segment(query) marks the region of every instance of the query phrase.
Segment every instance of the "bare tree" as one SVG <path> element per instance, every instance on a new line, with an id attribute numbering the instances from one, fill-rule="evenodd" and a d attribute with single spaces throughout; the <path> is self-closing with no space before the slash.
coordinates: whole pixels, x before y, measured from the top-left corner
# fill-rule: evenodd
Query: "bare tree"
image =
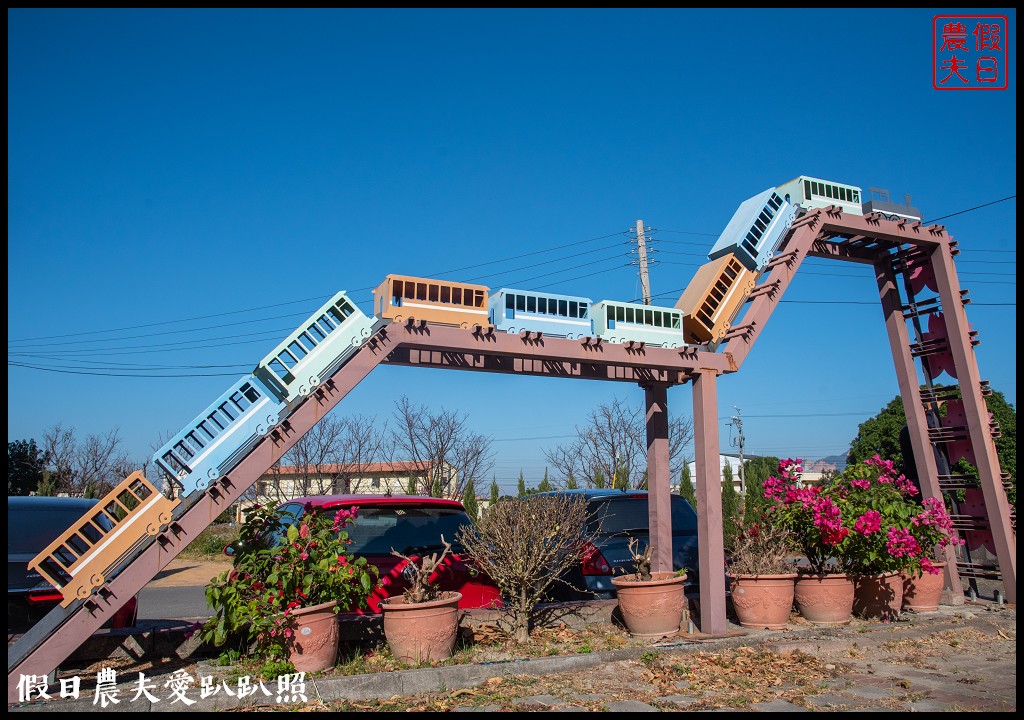
<path id="1" fill-rule="evenodd" d="M 297 441 L 282 458 L 269 469 L 267 475 L 245 494 L 246 499 L 265 504 L 278 504 L 295 497 L 364 491 L 371 464 L 381 462 L 387 452 L 388 428 L 377 423 L 376 418 L 363 416 L 343 417 L 328 415 Z M 283 465 L 295 470 L 286 476 L 282 472 Z"/>
<path id="2" fill-rule="evenodd" d="M 66 493 L 74 496 L 103 497 L 126 477 L 142 466 L 120 447 L 119 429 L 115 427 L 104 435 L 90 434 L 82 443 L 76 439 L 74 428 L 65 428 L 60 422 L 44 432 L 43 439 L 44 449 L 49 458 L 51 476 L 55 482 L 54 490 L 58 493 Z"/>
<path id="3" fill-rule="evenodd" d="M 587 546 L 596 539 L 593 529 L 588 530 L 588 514 L 586 498 L 570 495 L 531 495 L 526 497 L 503 500 L 488 508 L 475 524 L 461 527 L 455 540 L 464 546 L 468 555 L 493 579 L 500 589 L 511 632 L 517 642 L 528 642 L 533 609 L 544 597 L 548 588 L 574 564 L 579 562 Z"/>
<path id="4" fill-rule="evenodd" d="M 419 491 L 428 494 L 439 491 L 448 497 L 461 498 L 467 479 L 472 478 L 477 481 L 494 466 L 491 439 L 472 430 L 468 422 L 468 415 L 444 409 L 434 413 L 424 406 L 415 406 L 406 395 L 395 402 L 394 417 L 396 424 L 393 436 L 396 450 L 429 469 Z"/>
<path id="5" fill-rule="evenodd" d="M 640 408 L 630 408 L 622 399 L 615 399 L 610 405 L 603 403 L 591 411 L 587 425 L 576 427 L 577 437 L 569 443 L 544 451 L 544 455 L 561 477 L 563 485 L 570 475 L 590 486 L 599 474 L 610 481 L 617 476 L 625 477 L 630 487 L 642 487 L 647 466 L 646 413 Z M 669 456 L 670 472 L 675 474 L 686 460 L 683 451 L 693 440 L 693 427 L 691 418 L 669 417 Z"/>

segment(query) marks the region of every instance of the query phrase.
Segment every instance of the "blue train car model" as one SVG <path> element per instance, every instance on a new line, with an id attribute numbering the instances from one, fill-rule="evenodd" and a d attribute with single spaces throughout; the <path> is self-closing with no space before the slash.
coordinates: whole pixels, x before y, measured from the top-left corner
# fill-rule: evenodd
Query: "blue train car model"
<path id="1" fill-rule="evenodd" d="M 545 335 L 573 339 L 592 335 L 592 327 L 590 311 L 593 302 L 588 298 L 503 288 L 498 290 L 489 297 L 489 320 L 496 330 L 514 333 L 524 330 L 541 332 Z"/>
<path id="2" fill-rule="evenodd" d="M 366 316 L 347 296 L 344 291 L 340 291 L 301 325 L 259 363 L 253 373 L 283 401 L 290 404 L 309 393 L 322 382 L 333 375 L 367 338 L 372 334 L 375 318 Z"/>
<path id="3" fill-rule="evenodd" d="M 604 300 L 594 303 L 591 309 L 594 336 L 599 337 L 610 343 L 642 342 L 648 345 L 669 348 L 678 348 L 685 344 L 682 327 L 683 314 L 679 309 Z"/>
<path id="4" fill-rule="evenodd" d="M 741 203 L 707 257 L 711 260 L 733 253 L 745 267 L 754 272 L 761 272 L 768 263 L 798 211 L 798 206 L 784 199 L 773 187 Z"/>
<path id="5" fill-rule="evenodd" d="M 152 456 L 152 461 L 164 473 L 182 484 L 184 496 L 206 489 L 212 481 L 228 472 L 266 435 L 286 416 L 286 406 L 258 378 L 248 375 L 240 378 L 227 391 Z"/>

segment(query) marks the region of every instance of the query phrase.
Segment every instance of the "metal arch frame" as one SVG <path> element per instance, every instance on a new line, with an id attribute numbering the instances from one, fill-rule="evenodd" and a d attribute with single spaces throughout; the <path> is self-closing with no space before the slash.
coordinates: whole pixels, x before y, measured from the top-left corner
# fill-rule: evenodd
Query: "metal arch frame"
<path id="1" fill-rule="evenodd" d="M 653 569 L 671 569 L 671 536 L 667 428 L 667 387 L 693 382 L 702 632 L 716 636 L 727 633 L 721 505 L 718 473 L 719 441 L 716 418 L 718 375 L 737 372 L 804 258 L 810 256 L 874 264 L 901 388 L 914 399 L 916 379 L 892 274 L 893 251 L 907 244 L 922 249 L 932 260 L 942 303 L 952 320 L 950 335 L 965 339 L 952 354 L 963 386 L 971 440 L 978 454 L 982 486 L 994 531 L 1008 600 L 1015 603 L 1015 542 L 1009 528 L 1008 505 L 998 477 L 998 465 L 977 374 L 951 253 L 952 242 L 942 226 L 925 227 L 919 222 L 887 220 L 878 214 L 854 218 L 833 207 L 806 214 L 793 223 L 759 286 L 746 299 L 750 305 L 740 322 L 727 333 L 717 353 L 691 346 L 676 350 L 634 344 L 612 345 L 591 337 L 575 341 L 525 331 L 518 335 L 497 333 L 485 325 L 464 329 L 412 321 L 381 326 L 339 371 L 312 392 L 274 432 L 261 440 L 243 460 L 175 518 L 169 528 L 113 574 L 95 596 L 54 611 L 9 649 L 9 702 L 15 702 L 19 674 L 48 675 L 128 599 L 132 597 L 380 363 L 629 382 L 645 389 Z M 905 402 L 919 468 L 925 468 L 922 489 L 927 497 L 941 494 L 931 453 L 922 404 Z"/>

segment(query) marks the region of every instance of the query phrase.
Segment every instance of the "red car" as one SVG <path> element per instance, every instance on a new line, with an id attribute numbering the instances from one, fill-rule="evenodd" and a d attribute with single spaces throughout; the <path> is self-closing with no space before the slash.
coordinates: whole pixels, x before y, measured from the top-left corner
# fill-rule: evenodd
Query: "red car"
<path id="1" fill-rule="evenodd" d="M 406 561 L 391 554 L 392 548 L 412 559 L 443 550 L 442 537 L 452 545 L 452 552 L 433 577 L 441 590 L 461 592 L 462 597 L 458 606 L 462 609 L 490 608 L 502 605 L 500 591 L 493 581 L 468 558 L 461 554 L 456 538 L 459 528 L 472 524 L 462 504 L 454 500 L 422 496 L 342 495 L 299 497 L 281 504 L 278 508 L 286 524 L 293 524 L 309 507 L 332 512 L 341 509 L 358 508 L 357 518 L 347 529 L 351 543 L 349 548 L 353 555 L 364 558 L 379 569 L 380 582 L 368 599 L 369 611 L 360 609 L 359 613 L 380 613 L 380 601 L 388 597 L 401 594 L 408 585 Z"/>

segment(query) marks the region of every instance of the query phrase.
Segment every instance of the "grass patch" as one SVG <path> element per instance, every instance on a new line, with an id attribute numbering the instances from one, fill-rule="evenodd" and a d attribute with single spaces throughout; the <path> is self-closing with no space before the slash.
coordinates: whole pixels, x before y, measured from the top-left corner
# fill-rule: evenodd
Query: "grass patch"
<path id="1" fill-rule="evenodd" d="M 185 559 L 211 561 L 226 559 L 223 553 L 223 548 L 238 539 L 240 526 L 227 524 L 216 524 L 208 527 L 204 530 L 187 546 L 180 552 L 180 557 Z"/>

